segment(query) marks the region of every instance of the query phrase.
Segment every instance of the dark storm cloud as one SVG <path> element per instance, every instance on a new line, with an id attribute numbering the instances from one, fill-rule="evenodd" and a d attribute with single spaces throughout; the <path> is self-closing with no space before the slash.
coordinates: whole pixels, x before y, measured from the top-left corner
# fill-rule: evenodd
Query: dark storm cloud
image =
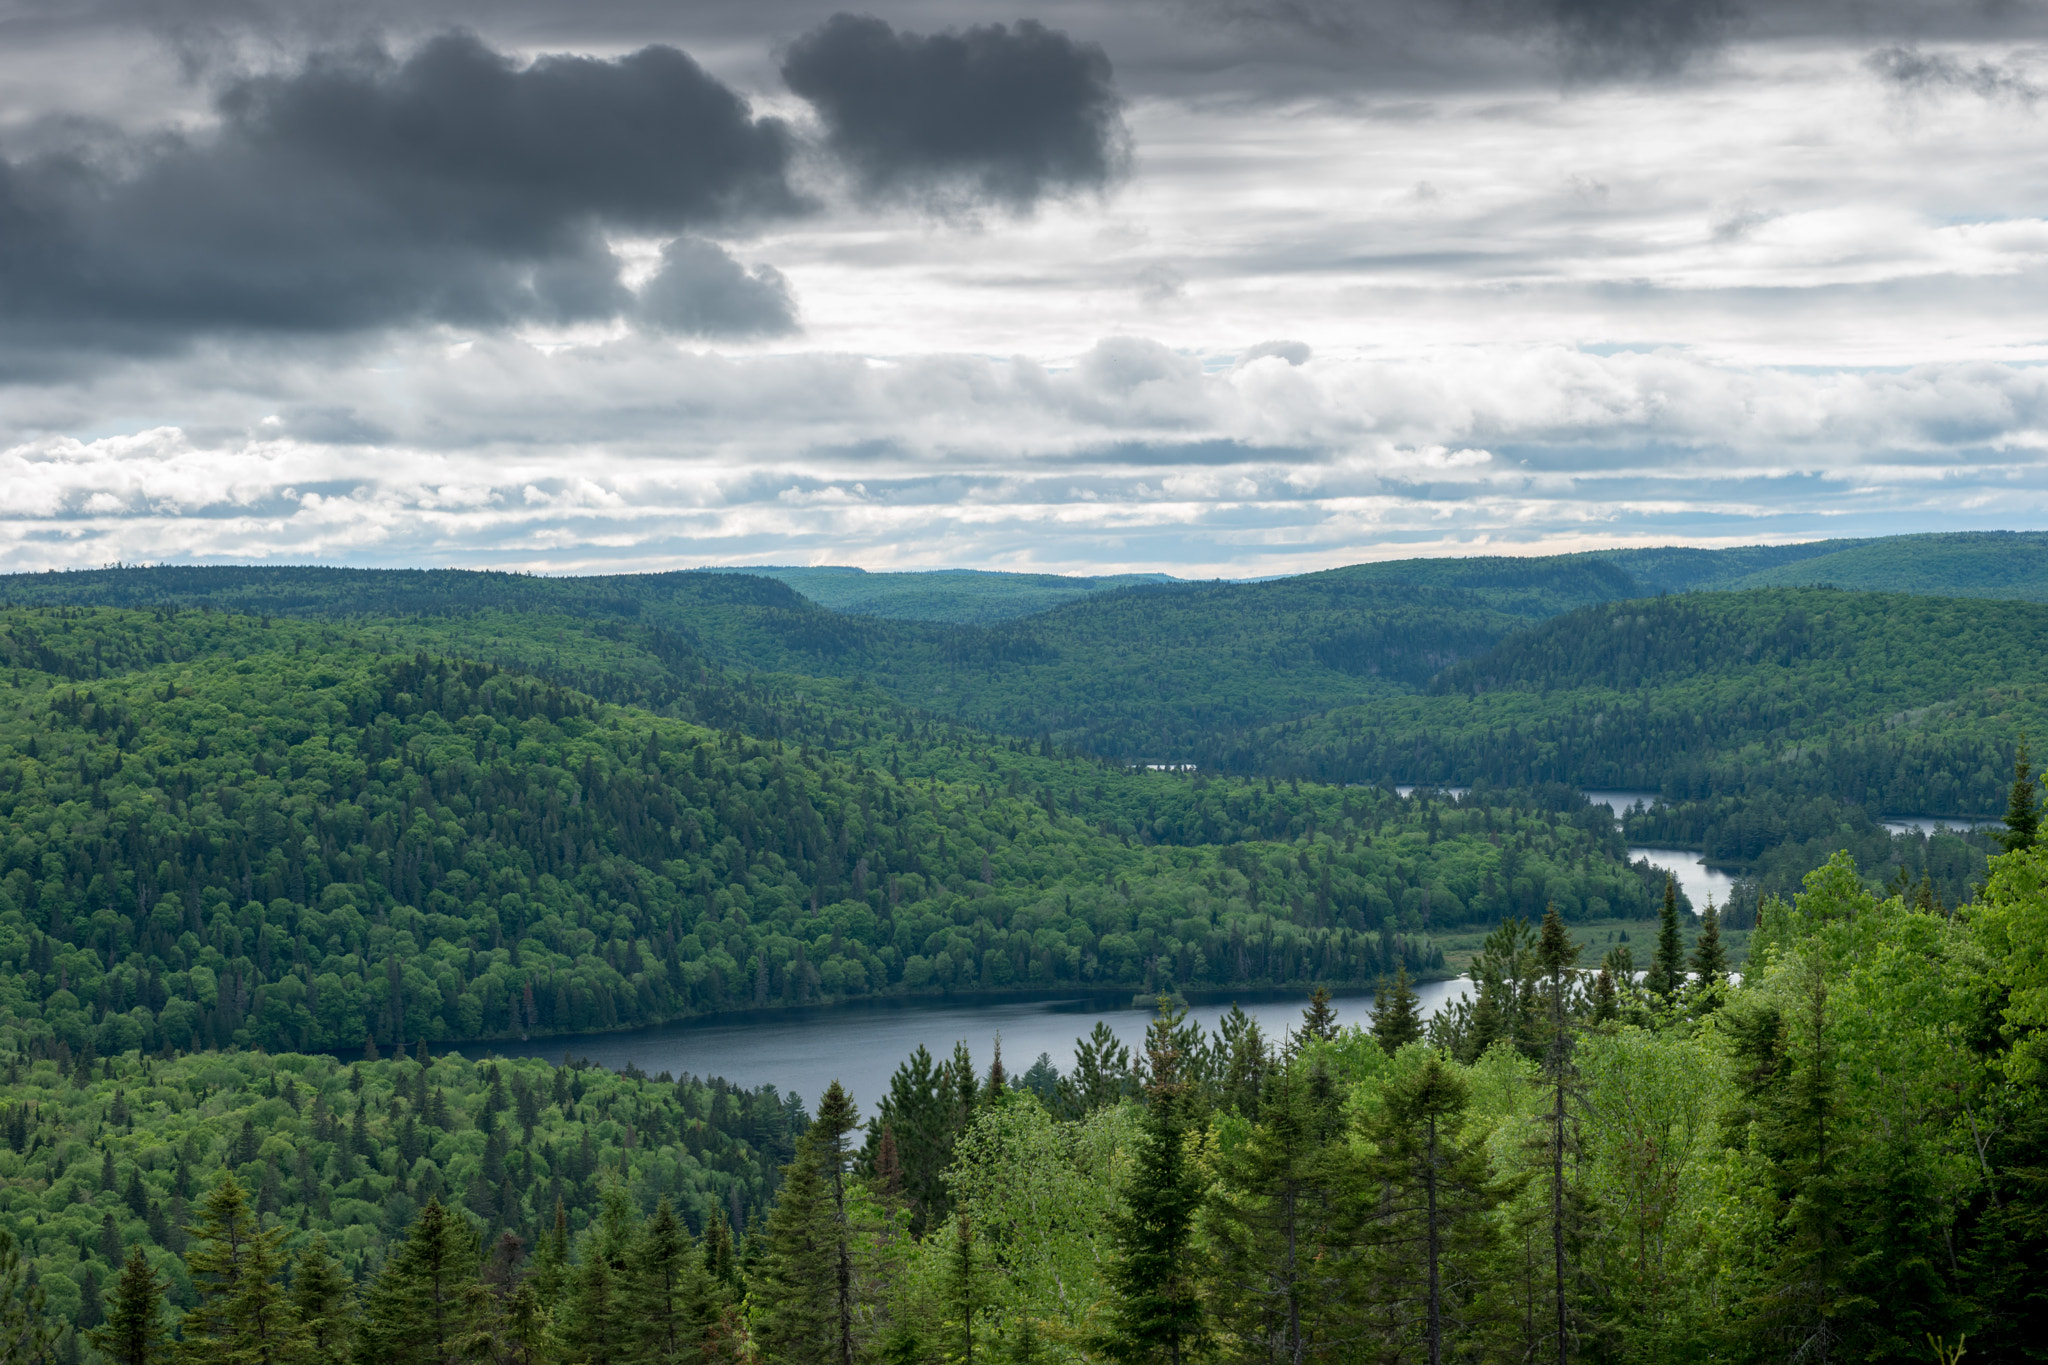
<path id="1" fill-rule="evenodd" d="M 1948 54 L 1923 52 L 1911 46 L 1895 45 L 1875 51 L 1865 63 L 1879 78 L 1903 91 L 1918 93 L 1968 91 L 1987 99 L 2011 98 L 2029 104 L 2043 93 L 2025 74 L 2009 67 L 1987 61 L 1967 64 Z"/>
<path id="2" fill-rule="evenodd" d="M 698 336 L 759 337 L 787 335 L 798 330 L 795 304 L 785 278 L 770 266 L 758 266 L 749 272 L 715 243 L 686 237 L 674 239 L 664 249 L 661 268 L 640 293 L 641 317 L 663 330 Z"/>
<path id="3" fill-rule="evenodd" d="M 926 35 L 896 30 L 880 19 L 841 13 L 802 35 L 787 51 L 781 72 L 791 89 L 815 106 L 826 126 L 828 142 L 869 195 L 951 200 L 963 196 L 1023 211 L 1045 197 L 1104 188 L 1122 171 L 1126 138 L 1109 60 L 1103 50 L 1029 20 Z"/>
<path id="4" fill-rule="evenodd" d="M 650 46 L 615 60 L 549 56 L 523 66 L 467 35 L 441 35 L 401 62 L 375 49 L 314 58 L 288 74 L 238 80 L 217 96 L 218 128 L 210 134 L 89 143 L 0 163 L 0 325 L 16 346 L 52 342 L 148 349 L 203 330 L 335 331 L 426 320 L 488 326 L 523 320 L 562 322 L 615 317 L 636 307 L 603 234 L 700 231 L 803 210 L 787 179 L 793 138 L 780 121 L 754 118 L 746 102 L 675 48 Z M 729 308 L 698 312 L 701 319 L 739 315 Z M 705 251 L 693 248 L 697 276 L 704 276 Z"/>

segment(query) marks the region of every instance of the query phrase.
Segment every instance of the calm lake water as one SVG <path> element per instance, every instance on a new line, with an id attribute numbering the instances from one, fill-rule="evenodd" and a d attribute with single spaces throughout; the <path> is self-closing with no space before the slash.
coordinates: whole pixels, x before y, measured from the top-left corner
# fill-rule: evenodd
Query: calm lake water
<path id="1" fill-rule="evenodd" d="M 961 1003 L 886 1001 L 759 1013 L 742 1019 L 695 1021 L 621 1033 L 464 1047 L 463 1054 L 538 1057 L 559 1063 L 565 1051 L 617 1071 L 631 1062 L 651 1075 L 692 1073 L 702 1077 L 720 1076 L 750 1089 L 769 1084 L 802 1097 L 808 1107 L 835 1078 L 850 1090 L 863 1113 L 871 1113 L 899 1064 L 920 1044 L 937 1058 L 949 1055 L 956 1041 L 966 1040 L 978 1069 L 985 1072 L 1000 1033 L 1006 1071 L 1023 1072 L 1043 1051 L 1064 1074 L 1072 1068 L 1075 1042 L 1102 1020 L 1134 1051 L 1140 1049 L 1151 1011 L 1130 1007 L 1128 994 L 1115 998 Z M 1300 1024 L 1304 998 L 1239 1001 L 1273 1039 Z M 1425 983 L 1416 988 L 1425 1012 L 1432 1014 L 1467 991 L 1467 981 Z M 1341 1023 L 1364 1023 L 1373 999 L 1369 993 L 1339 996 L 1333 1001 Z M 1192 1006 L 1189 1015 L 1213 1033 L 1231 1005 L 1229 1000 Z"/>

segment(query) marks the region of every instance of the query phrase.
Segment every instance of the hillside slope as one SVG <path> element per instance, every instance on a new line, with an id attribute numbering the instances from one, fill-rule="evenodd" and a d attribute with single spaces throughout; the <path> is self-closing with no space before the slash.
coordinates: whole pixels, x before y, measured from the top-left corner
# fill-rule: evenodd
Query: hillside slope
<path id="1" fill-rule="evenodd" d="M 835 752 L 615 707 L 487 665 L 386 654 L 333 626 L 197 613 L 13 609 L 0 618 L 0 1032 L 113 1051 L 246 1044 L 282 1049 L 591 1030 L 727 1009 L 885 993 L 979 989 L 1370 982 L 1402 960 L 1416 973 L 1435 965 L 1422 927 L 1487 922 L 1504 913 L 1647 911 L 1653 897 L 1607 820 L 1498 804 L 1439 811 L 1381 793 L 1125 773 L 887 712 L 757 696 L 728 710 L 807 712 L 807 733 L 843 739 Z M 763 693 L 761 679 L 705 684 Z"/>

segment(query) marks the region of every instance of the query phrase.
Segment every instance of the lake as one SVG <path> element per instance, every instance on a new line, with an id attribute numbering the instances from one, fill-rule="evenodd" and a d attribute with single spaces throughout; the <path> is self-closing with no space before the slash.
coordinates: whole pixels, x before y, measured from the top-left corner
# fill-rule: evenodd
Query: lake
<path id="1" fill-rule="evenodd" d="M 956 1041 L 966 1040 L 978 1070 L 985 1073 L 1000 1033 L 1006 1071 L 1020 1073 L 1046 1052 L 1063 1074 L 1072 1068 L 1075 1042 L 1102 1020 L 1135 1052 L 1141 1049 L 1151 1011 L 1130 1007 L 1128 993 L 1109 998 L 986 1002 L 880 1001 L 755 1013 L 746 1017 L 690 1021 L 628 1032 L 461 1047 L 472 1059 L 488 1054 L 561 1060 L 565 1052 L 618 1071 L 631 1063 L 651 1075 L 693 1073 L 702 1077 L 719 1076 L 750 1089 L 766 1084 L 800 1095 L 808 1107 L 835 1078 L 850 1090 L 864 1114 L 871 1113 L 898 1065 L 922 1044 L 937 1058 L 949 1056 Z M 1273 1039 L 1300 1025 L 1305 996 L 1239 1002 Z M 1466 993 L 1467 981 L 1423 983 L 1415 989 L 1429 1015 Z M 1371 993 L 1338 995 L 1333 1001 L 1340 1023 L 1366 1023 Z M 1190 1015 L 1213 1034 L 1231 1001 L 1192 1005 Z"/>

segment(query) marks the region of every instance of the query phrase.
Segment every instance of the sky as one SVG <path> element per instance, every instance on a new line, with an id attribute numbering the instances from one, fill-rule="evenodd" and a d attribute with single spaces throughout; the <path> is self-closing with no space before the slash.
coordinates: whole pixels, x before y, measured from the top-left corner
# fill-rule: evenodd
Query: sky
<path id="1" fill-rule="evenodd" d="M 2048 527 L 2048 8 L 2028 0 L 910 0 L 845 9 L 806 0 L 0 0 L 0 572 L 156 562 L 430 565 L 592 574 L 745 563 L 1263 576 L 1399 557 Z"/>

